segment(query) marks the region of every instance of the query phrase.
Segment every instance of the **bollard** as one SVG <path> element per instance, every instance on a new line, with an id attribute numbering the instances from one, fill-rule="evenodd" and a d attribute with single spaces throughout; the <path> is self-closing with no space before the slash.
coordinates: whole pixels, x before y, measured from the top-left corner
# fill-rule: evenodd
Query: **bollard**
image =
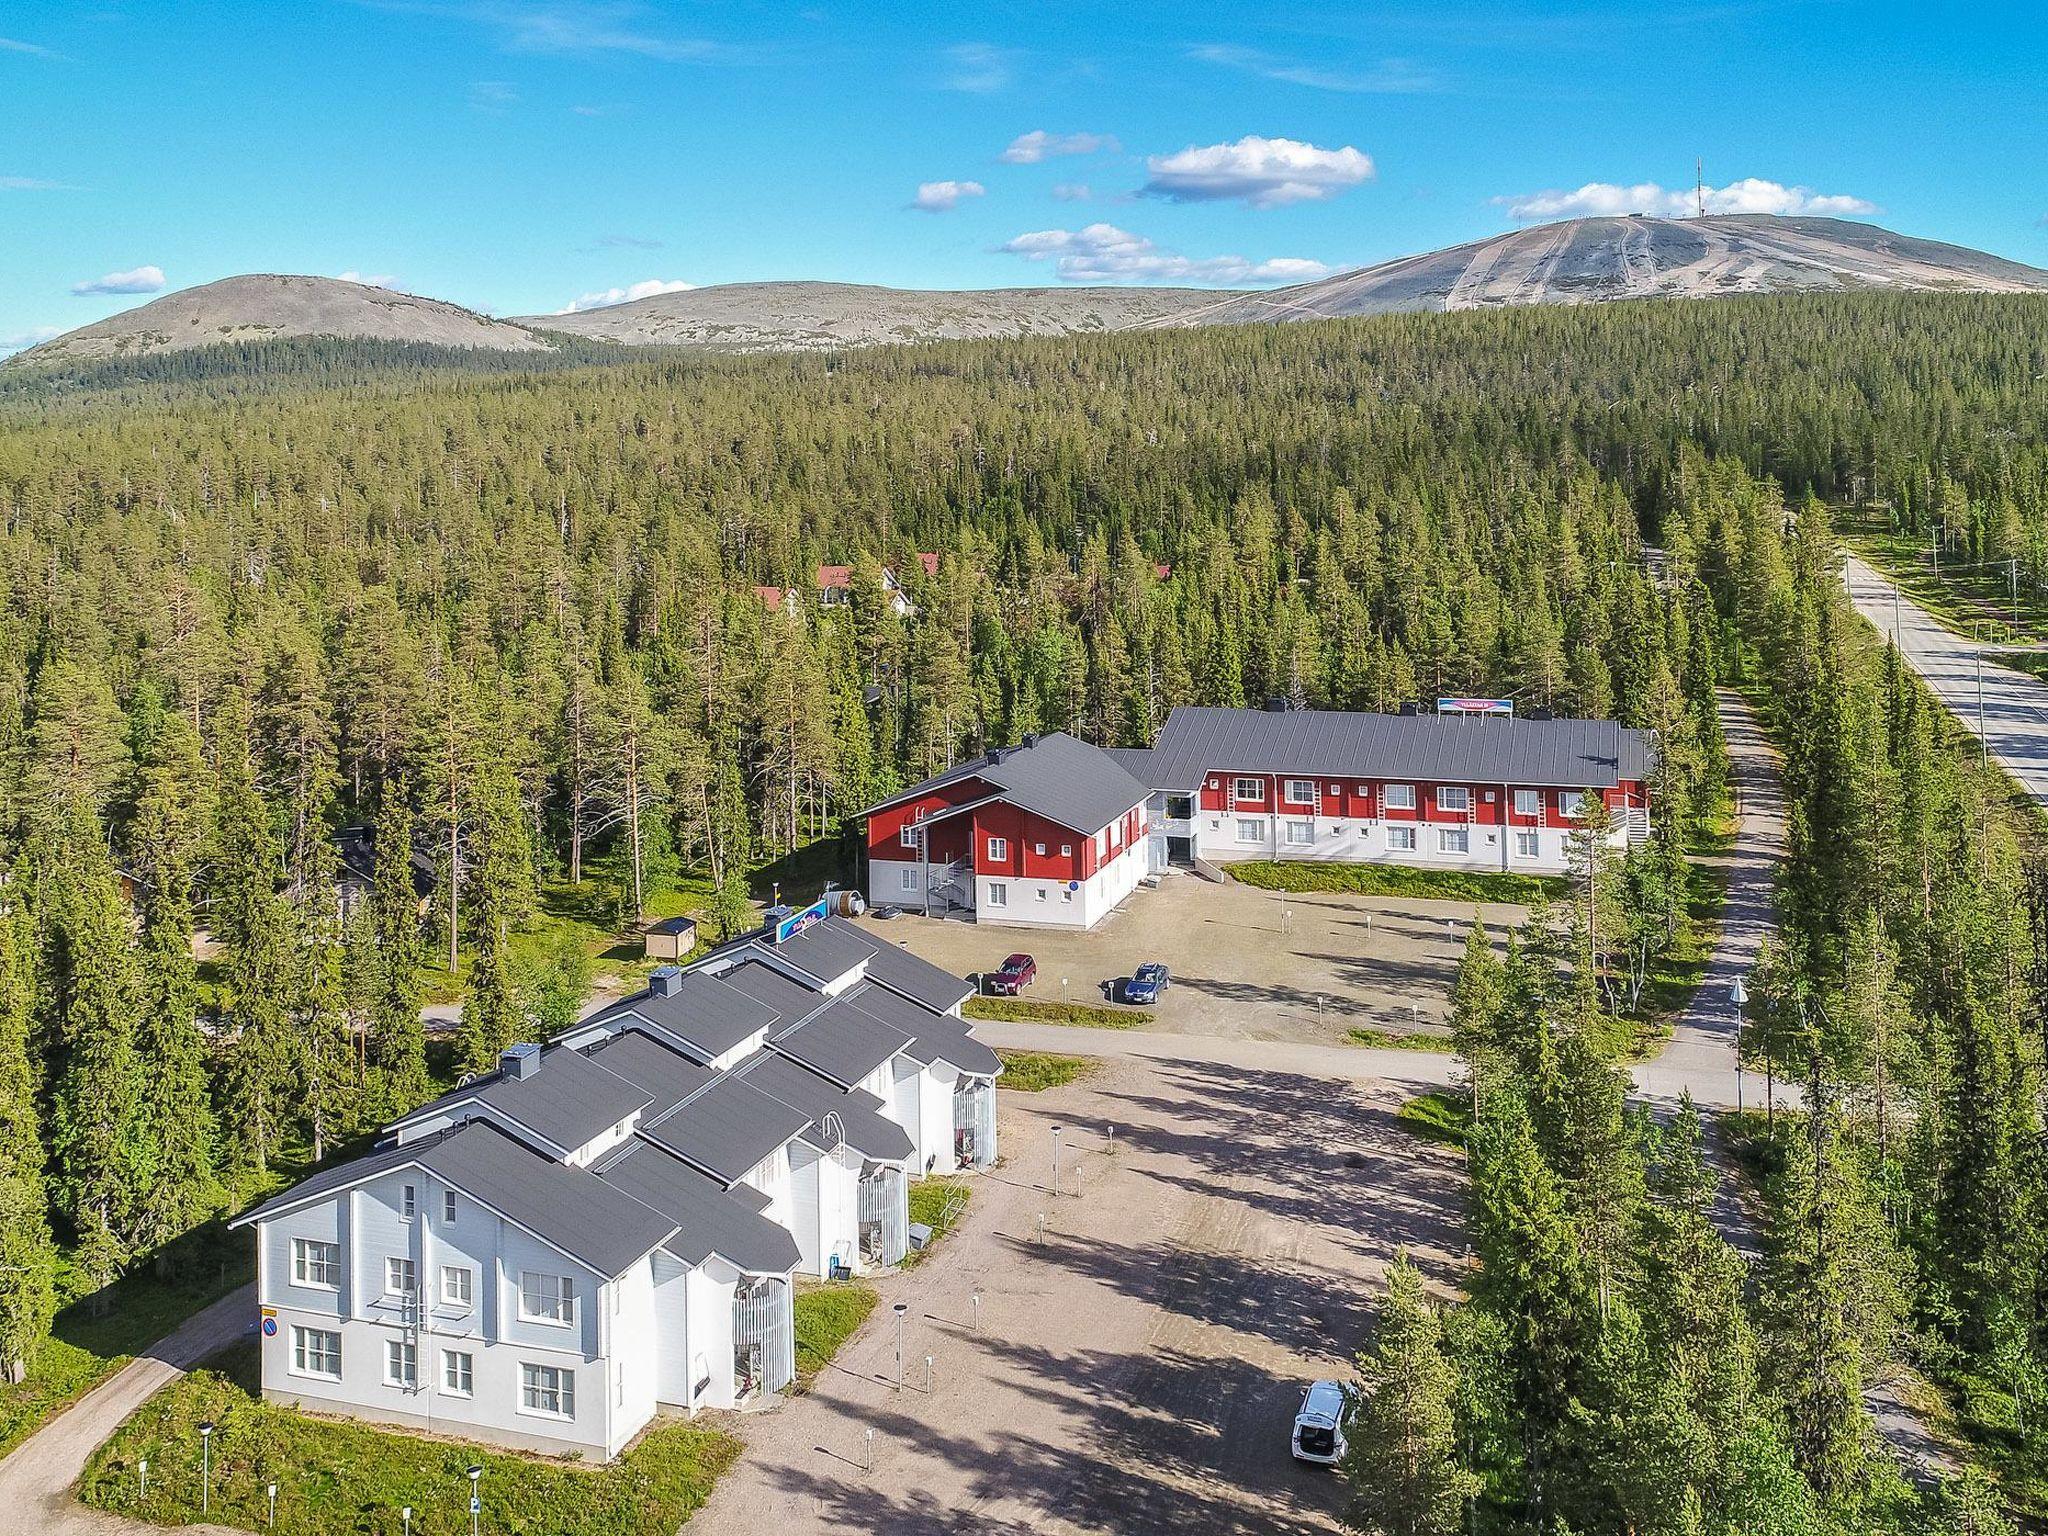
<path id="1" fill-rule="evenodd" d="M 874 1467 L 874 1447 L 875 1431 L 871 1427 L 865 1430 L 865 1449 L 867 1470 L 872 1472 Z"/>
<path id="2" fill-rule="evenodd" d="M 411 1506 L 404 1506 L 401 1510 L 401 1514 L 403 1526 L 403 1536 L 411 1536 L 411 1528 L 412 1510 Z"/>
<path id="3" fill-rule="evenodd" d="M 981 1295 L 979 1291 L 974 1291 L 971 1297 L 973 1325 L 973 1331 L 978 1334 L 981 1330 Z"/>
<path id="4" fill-rule="evenodd" d="M 928 1355 L 924 1358 L 927 1369 L 927 1393 L 931 1393 L 935 1387 L 935 1364 L 933 1356 Z"/>
<path id="5" fill-rule="evenodd" d="M 1035 1243 L 1042 1245 L 1045 1238 L 1045 1217 L 1043 1213 L 1039 1213 L 1036 1218 L 1036 1232 Z"/>
<path id="6" fill-rule="evenodd" d="M 148 1470 L 149 1464 L 147 1458 L 142 1458 L 139 1463 L 140 1484 L 139 1493 L 139 1501 L 146 1501 L 148 1490 Z"/>
<path id="7" fill-rule="evenodd" d="M 269 1529 L 275 1527 L 275 1514 L 278 1485 L 273 1482 L 267 1485 L 268 1514 L 267 1519 Z"/>

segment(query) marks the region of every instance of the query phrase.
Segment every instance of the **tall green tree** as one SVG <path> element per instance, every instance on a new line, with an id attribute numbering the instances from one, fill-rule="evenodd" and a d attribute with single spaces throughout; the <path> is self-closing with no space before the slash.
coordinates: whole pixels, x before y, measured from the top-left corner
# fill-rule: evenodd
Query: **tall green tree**
<path id="1" fill-rule="evenodd" d="M 1462 1528 L 1467 1504 L 1479 1491 L 1479 1480 L 1460 1461 L 1456 1429 L 1456 1371 L 1445 1355 L 1438 1320 L 1413 1262 L 1403 1252 L 1389 1269 L 1381 1310 L 1358 1364 L 1363 1378 L 1348 1425 L 1345 1467 L 1350 1486 L 1349 1522 L 1355 1529 L 1392 1536 L 1449 1536 Z"/>

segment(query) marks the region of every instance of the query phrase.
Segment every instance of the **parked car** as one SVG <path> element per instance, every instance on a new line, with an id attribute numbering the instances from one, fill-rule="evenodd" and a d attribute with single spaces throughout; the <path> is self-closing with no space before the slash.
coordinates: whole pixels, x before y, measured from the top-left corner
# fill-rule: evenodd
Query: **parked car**
<path id="1" fill-rule="evenodd" d="M 1293 1426 L 1291 1448 L 1295 1459 L 1322 1465 L 1333 1465 L 1343 1458 L 1347 1444 L 1342 1425 L 1350 1407 L 1345 1387 L 1335 1381 L 1323 1380 L 1314 1383 L 1305 1391 Z"/>
<path id="2" fill-rule="evenodd" d="M 996 972 L 988 974 L 984 979 L 987 993 L 1000 996 L 1017 996 L 1035 979 L 1036 967 L 1034 958 L 1030 954 L 1018 953 L 1007 957 Z"/>
<path id="3" fill-rule="evenodd" d="M 1149 962 L 1139 966 L 1135 972 L 1123 985 L 1123 1002 L 1144 1005 L 1155 1004 L 1170 984 L 1170 972 L 1164 964 Z"/>

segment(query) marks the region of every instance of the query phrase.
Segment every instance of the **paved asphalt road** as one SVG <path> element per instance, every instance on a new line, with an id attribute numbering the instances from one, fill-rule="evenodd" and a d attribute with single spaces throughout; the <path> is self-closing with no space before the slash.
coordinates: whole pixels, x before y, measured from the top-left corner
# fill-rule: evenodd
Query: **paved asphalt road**
<path id="1" fill-rule="evenodd" d="M 1918 673 L 1964 727 L 1983 738 L 1993 756 L 2038 803 L 2048 804 L 2048 684 L 1996 662 L 1997 647 L 1987 649 L 1945 627 L 1866 563 L 1852 556 L 1846 558 L 1847 591 L 1857 611 L 1883 635 L 1895 639 L 1902 658 Z"/>

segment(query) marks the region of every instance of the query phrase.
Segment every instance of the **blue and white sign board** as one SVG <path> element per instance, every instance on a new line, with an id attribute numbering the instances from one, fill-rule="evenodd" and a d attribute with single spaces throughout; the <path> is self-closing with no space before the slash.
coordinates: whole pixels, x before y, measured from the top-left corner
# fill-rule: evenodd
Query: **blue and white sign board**
<path id="1" fill-rule="evenodd" d="M 778 944 L 796 935 L 815 923 L 823 920 L 828 914 L 826 899 L 822 897 L 811 905 L 782 919 L 776 926 L 774 940 Z"/>
<path id="2" fill-rule="evenodd" d="M 1453 698 L 1440 697 L 1436 702 L 1438 714 L 1464 714 L 1512 716 L 1514 712 L 1513 700 L 1505 699 Z"/>

